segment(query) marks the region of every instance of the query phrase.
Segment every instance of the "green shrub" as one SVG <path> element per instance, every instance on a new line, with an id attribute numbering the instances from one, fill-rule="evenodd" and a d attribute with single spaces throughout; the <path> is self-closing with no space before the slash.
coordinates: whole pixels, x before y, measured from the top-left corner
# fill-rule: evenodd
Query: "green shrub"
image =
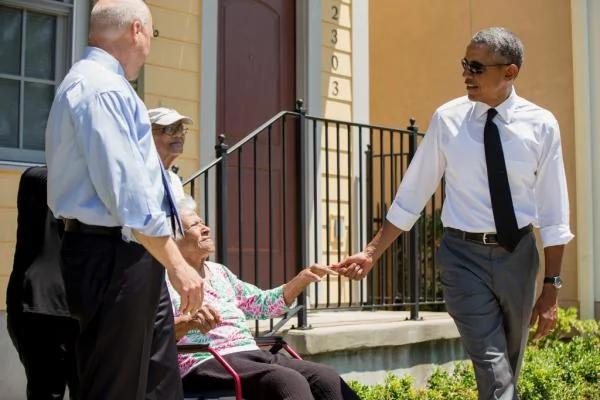
<path id="1" fill-rule="evenodd" d="M 426 395 L 423 399 L 432 400 L 477 400 L 477 393 L 472 364 L 464 362 L 455 363 L 454 370 L 450 373 L 437 368 L 432 374 L 428 381 Z"/>
<path id="2" fill-rule="evenodd" d="M 518 389 L 521 400 L 600 400 L 600 327 L 597 321 L 591 320 L 582 321 L 577 319 L 577 312 L 573 307 L 567 310 L 559 309 L 557 328 L 549 336 L 537 341 L 530 341 L 525 353 Z M 425 388 L 419 389 L 413 387 L 412 377 L 408 376 L 399 377 L 389 374 L 383 384 L 371 386 L 363 385 L 357 382 L 349 382 L 362 400 L 477 400 L 476 386 L 472 367 L 469 362 L 460 362 L 455 364 L 453 371 L 447 372 L 437 368 L 429 379 Z M 530 331 L 533 334 L 535 327 Z"/>
<path id="3" fill-rule="evenodd" d="M 398 377 L 390 373 L 386 377 L 384 384 L 372 386 L 363 385 L 355 381 L 348 382 L 352 388 L 359 396 L 363 400 L 421 400 L 417 390 L 413 389 L 413 381 L 412 377 L 407 375 L 400 377 Z"/>
<path id="4" fill-rule="evenodd" d="M 518 387 L 522 400 L 600 399 L 600 330 L 598 322 L 591 320 L 582 321 L 577 319 L 577 312 L 573 307 L 567 310 L 559 309 L 557 328 L 549 336 L 537 341 L 530 341 L 524 357 L 524 362 Z"/>

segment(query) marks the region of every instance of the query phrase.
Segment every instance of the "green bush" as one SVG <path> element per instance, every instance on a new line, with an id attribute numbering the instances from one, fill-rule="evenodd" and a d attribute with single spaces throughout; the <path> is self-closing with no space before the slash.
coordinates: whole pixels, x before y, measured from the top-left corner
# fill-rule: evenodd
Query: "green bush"
<path id="1" fill-rule="evenodd" d="M 593 320 L 582 321 L 577 319 L 577 311 L 573 308 L 566 310 L 559 309 L 559 314 L 557 328 L 548 336 L 538 341 L 531 341 L 526 351 L 520 379 L 518 387 L 522 400 L 600 399 L 600 333 L 599 324 Z"/>
<path id="2" fill-rule="evenodd" d="M 525 353 L 518 389 L 521 400 L 600 400 L 600 327 L 597 321 L 591 320 L 582 321 L 577 319 L 577 312 L 573 307 L 567 310 L 559 309 L 557 328 L 549 336 L 537 341 L 530 341 Z M 367 386 L 354 381 L 349 383 L 362 400 L 465 400 L 478 399 L 472 365 L 466 362 L 458 362 L 450 373 L 437 368 L 429 379 L 425 388 L 414 388 L 412 377 L 408 376 L 399 377 L 389 374 L 382 385 Z"/>

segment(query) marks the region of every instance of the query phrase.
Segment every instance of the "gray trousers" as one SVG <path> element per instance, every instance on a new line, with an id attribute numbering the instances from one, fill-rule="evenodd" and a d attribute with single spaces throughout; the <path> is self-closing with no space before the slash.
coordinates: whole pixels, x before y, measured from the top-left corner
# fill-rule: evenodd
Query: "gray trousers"
<path id="1" fill-rule="evenodd" d="M 496 399 L 509 400 L 517 399 L 516 386 L 528 334 L 528 325 L 535 298 L 535 280 L 539 265 L 539 256 L 536 248 L 534 233 L 529 233 L 523 237 L 512 254 L 498 246 L 485 245 L 467 241 L 445 233 L 437 254 L 437 260 L 440 270 L 447 310 L 455 322 L 460 333 L 463 344 L 473 363 L 480 400 Z"/>

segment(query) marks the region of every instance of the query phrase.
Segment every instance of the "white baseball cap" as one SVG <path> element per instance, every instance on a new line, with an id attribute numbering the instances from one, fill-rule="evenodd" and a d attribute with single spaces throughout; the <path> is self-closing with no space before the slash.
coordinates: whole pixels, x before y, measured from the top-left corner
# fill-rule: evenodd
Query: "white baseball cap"
<path id="1" fill-rule="evenodd" d="M 176 110 L 163 107 L 148 110 L 150 121 L 151 123 L 163 126 L 167 126 L 179 121 L 181 121 L 185 124 L 191 124 L 194 122 L 190 117 L 179 114 Z"/>

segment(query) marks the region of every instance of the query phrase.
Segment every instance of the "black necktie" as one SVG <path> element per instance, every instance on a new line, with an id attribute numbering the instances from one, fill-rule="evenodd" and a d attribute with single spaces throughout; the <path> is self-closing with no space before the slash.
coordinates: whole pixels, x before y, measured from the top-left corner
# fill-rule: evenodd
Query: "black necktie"
<path id="1" fill-rule="evenodd" d="M 170 211 L 170 215 L 172 227 L 173 238 L 182 237 L 184 233 L 182 223 L 175 203 L 174 196 L 171 189 L 170 179 L 169 179 L 167 171 L 163 168 L 161 163 L 162 182 L 164 187 L 165 197 Z"/>
<path id="2" fill-rule="evenodd" d="M 490 194 L 493 214 L 495 222 L 497 236 L 499 244 L 511 253 L 519 242 L 519 231 L 513 205 L 504 156 L 498 128 L 492 120 L 497 114 L 497 110 L 492 108 L 488 110 L 486 123 L 484 130 L 484 145 Z"/>

